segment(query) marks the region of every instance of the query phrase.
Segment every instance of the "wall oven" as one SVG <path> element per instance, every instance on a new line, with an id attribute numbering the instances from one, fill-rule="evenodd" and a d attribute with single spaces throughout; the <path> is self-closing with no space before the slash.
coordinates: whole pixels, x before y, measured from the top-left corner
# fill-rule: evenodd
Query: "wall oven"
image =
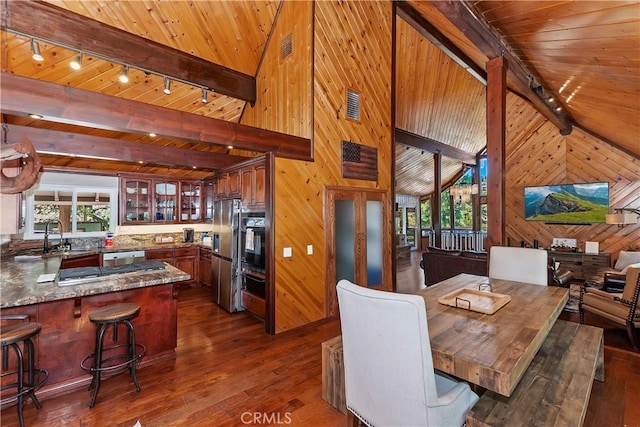
<path id="1" fill-rule="evenodd" d="M 250 213 L 242 217 L 241 234 L 241 260 L 243 269 L 247 269 L 265 274 L 265 243 L 266 238 L 264 213 Z"/>

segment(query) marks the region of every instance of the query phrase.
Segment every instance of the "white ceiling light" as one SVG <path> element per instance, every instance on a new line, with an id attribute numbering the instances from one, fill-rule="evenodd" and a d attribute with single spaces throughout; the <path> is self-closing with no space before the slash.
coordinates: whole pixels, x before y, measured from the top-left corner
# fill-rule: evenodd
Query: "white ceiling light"
<path id="1" fill-rule="evenodd" d="M 119 81 L 123 83 L 127 83 L 129 82 L 128 71 L 128 66 L 124 66 L 119 77 Z"/>
<path id="2" fill-rule="evenodd" d="M 168 95 L 171 94 L 171 90 L 170 88 L 171 82 L 168 77 L 164 77 L 164 88 L 163 92 Z"/>
<path id="3" fill-rule="evenodd" d="M 32 39 L 31 40 L 32 59 L 33 59 L 40 62 L 44 60 L 44 58 L 41 53 L 40 49 L 39 44 L 36 40 Z"/>
<path id="4" fill-rule="evenodd" d="M 70 67 L 75 70 L 80 70 L 82 65 L 83 54 L 82 53 L 78 53 L 76 57 L 70 62 Z"/>

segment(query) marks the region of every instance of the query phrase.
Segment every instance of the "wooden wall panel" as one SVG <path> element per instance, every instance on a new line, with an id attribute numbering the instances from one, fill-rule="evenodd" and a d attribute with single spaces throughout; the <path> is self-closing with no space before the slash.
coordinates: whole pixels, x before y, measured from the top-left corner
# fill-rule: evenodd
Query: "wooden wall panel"
<path id="1" fill-rule="evenodd" d="M 313 57 L 296 59 L 298 68 L 314 70 L 313 81 L 313 126 L 306 129 L 272 128 L 284 132 L 313 132 L 314 162 L 306 162 L 276 159 L 275 184 L 275 250 L 276 332 L 281 332 L 325 317 L 325 255 L 324 226 L 324 215 L 323 196 L 326 185 L 384 189 L 388 191 L 388 203 L 391 202 L 392 129 L 391 118 L 391 34 L 392 4 L 388 1 L 357 2 L 353 1 L 340 2 L 326 1 L 313 4 L 304 2 L 285 2 L 274 33 L 285 33 L 292 28 L 279 28 L 281 23 L 290 22 L 283 17 L 293 13 L 301 22 L 300 14 L 305 15 L 315 9 L 315 17 L 306 22 L 313 23 Z M 378 148 L 378 182 L 341 178 L 341 143 L 343 139 Z M 360 92 L 361 106 L 361 120 L 357 122 L 345 118 L 347 88 Z M 289 107 L 283 106 L 276 108 L 271 126 L 297 126 L 289 122 L 276 122 L 276 116 Z M 293 256 L 287 259 L 282 256 L 283 247 L 291 247 Z M 262 96 L 262 69 L 258 78 L 258 95 Z M 306 255 L 306 247 L 310 243 L 314 248 L 314 255 Z M 268 90 L 285 90 L 270 84 Z M 391 263 L 391 248 L 385 257 Z M 285 79 L 278 79 L 280 85 L 285 84 Z"/>
<path id="2" fill-rule="evenodd" d="M 404 130 L 445 143 L 470 153 L 477 153 L 486 143 L 485 86 L 433 44 L 424 38 L 402 19 L 397 19 L 397 47 L 396 80 L 397 84 L 396 101 L 397 127 Z"/>
<path id="3" fill-rule="evenodd" d="M 311 64 L 312 48 L 312 3 L 307 1 L 289 5 L 285 1 L 281 8 L 257 76 L 257 102 L 252 108 L 248 103 L 242 116 L 241 123 L 265 129 L 282 132 L 302 137 L 311 138 L 312 133 L 311 118 L 311 90 L 312 68 Z M 282 42 L 288 36 L 291 40 L 291 53 L 283 59 L 281 53 Z"/>
<path id="4" fill-rule="evenodd" d="M 536 238 L 542 247 L 550 247 L 553 237 L 575 238 L 583 250 L 585 241 L 599 241 L 601 251 L 612 253 L 612 260 L 616 259 L 619 251 L 640 244 L 640 224 L 622 227 L 604 224 L 580 225 L 549 225 L 541 222 L 525 221 L 523 217 L 524 209 L 523 202 L 525 186 L 545 185 L 558 183 L 609 182 L 611 212 L 614 207 L 640 206 L 640 160 L 629 155 L 589 135 L 577 128 L 568 136 L 561 136 L 557 129 L 520 98 L 511 94 L 508 96 L 507 131 L 506 186 L 507 190 L 505 211 L 507 239 L 513 247 L 519 245 L 521 240 L 531 244 Z"/>

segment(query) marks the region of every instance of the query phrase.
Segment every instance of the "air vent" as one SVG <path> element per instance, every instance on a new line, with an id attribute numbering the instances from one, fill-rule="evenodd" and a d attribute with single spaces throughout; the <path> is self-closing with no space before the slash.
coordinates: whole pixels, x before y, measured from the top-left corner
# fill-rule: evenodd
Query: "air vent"
<path id="1" fill-rule="evenodd" d="M 356 92 L 349 89 L 347 89 L 347 118 L 360 121 L 360 102 L 359 93 Z"/>
<path id="2" fill-rule="evenodd" d="M 289 56 L 292 52 L 292 34 L 289 34 L 282 40 L 281 45 L 281 59 L 284 59 Z"/>

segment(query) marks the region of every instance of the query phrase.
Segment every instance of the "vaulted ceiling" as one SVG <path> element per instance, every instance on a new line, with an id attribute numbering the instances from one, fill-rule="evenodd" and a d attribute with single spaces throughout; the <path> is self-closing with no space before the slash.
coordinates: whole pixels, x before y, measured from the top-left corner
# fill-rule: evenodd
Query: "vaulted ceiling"
<path id="1" fill-rule="evenodd" d="M 413 144 L 397 143 L 396 192 L 403 194 L 427 195 L 433 188 L 431 143 L 449 145 L 453 150 L 443 154 L 443 176 L 445 181 L 459 173 L 464 158 L 472 157 L 485 146 L 484 68 L 488 59 L 503 54 L 510 63 L 509 88 L 541 110 L 564 133 L 575 125 L 636 156 L 640 156 L 640 4 L 636 1 L 410 1 L 398 3 L 396 93 L 396 128 L 425 139 Z M 77 38 L 72 42 L 41 37 L 39 45 L 45 61 L 34 62 L 28 32 L 2 31 L 2 56 L 3 72 L 209 118 L 237 124 L 253 95 L 245 91 L 244 77 L 255 78 L 272 29 L 278 17 L 279 1 L 122 1 L 116 2 L 49 0 L 44 2 L 187 54 L 222 67 L 217 81 L 192 71 L 188 79 L 172 78 L 170 94 L 164 94 L 164 77 L 179 69 L 181 58 L 156 65 L 150 56 L 141 66 L 121 59 L 135 48 L 132 43 L 113 44 L 107 57 L 85 53 L 80 71 L 68 67 L 79 51 L 95 52 L 90 42 Z M 138 145 L 147 152 L 155 146 L 201 152 L 229 160 L 210 161 L 214 168 L 192 168 L 191 160 L 169 165 L 158 162 L 139 163 L 133 156 L 112 161 L 42 152 L 45 166 L 151 173 L 178 173 L 182 176 L 200 178 L 210 174 L 212 170 L 264 150 L 228 148 L 228 141 L 200 141 L 196 138 L 156 137 L 83 123 L 42 121 L 4 110 L 3 122 L 11 125 L 122 140 Z M 118 81 L 123 62 L 131 64 L 128 85 Z M 25 2 L 10 2 L 2 27 L 12 29 L 12 4 Z M 28 22 L 36 35 L 43 22 Z M 203 87 L 216 90 L 207 90 L 207 103 L 200 102 Z M 553 104 L 542 100 L 553 96 Z M 200 86 L 189 83 L 199 78 Z M 157 66 L 168 71 L 158 73 Z"/>

